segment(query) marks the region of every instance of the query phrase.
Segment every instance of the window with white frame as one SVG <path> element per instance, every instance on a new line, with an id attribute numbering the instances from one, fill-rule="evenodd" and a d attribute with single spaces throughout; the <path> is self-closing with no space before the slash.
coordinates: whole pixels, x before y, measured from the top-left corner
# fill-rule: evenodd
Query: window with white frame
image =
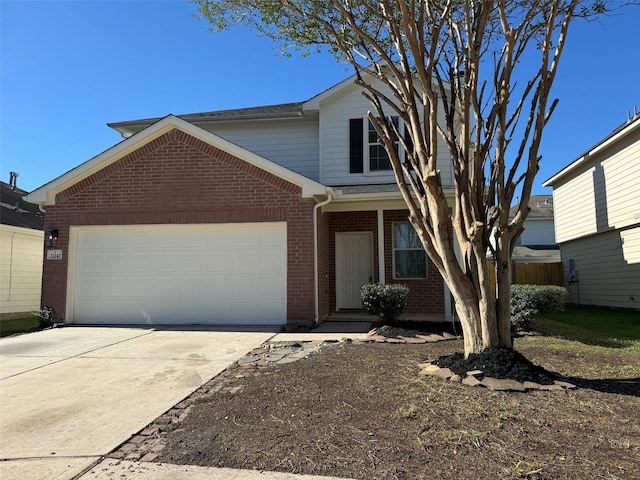
<path id="1" fill-rule="evenodd" d="M 427 260 L 426 253 L 420 240 L 418 235 L 412 225 L 408 222 L 397 222 L 392 225 L 393 247 L 393 275 L 394 279 L 423 279 L 427 278 Z"/>

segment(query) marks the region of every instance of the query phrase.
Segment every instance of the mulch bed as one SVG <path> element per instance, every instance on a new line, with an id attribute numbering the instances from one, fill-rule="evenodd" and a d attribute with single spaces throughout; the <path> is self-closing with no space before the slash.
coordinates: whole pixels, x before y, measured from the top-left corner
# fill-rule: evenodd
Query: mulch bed
<path id="1" fill-rule="evenodd" d="M 430 359 L 448 357 L 452 369 L 459 368 L 451 355 L 463 348 L 460 340 L 418 345 L 379 343 L 362 344 L 345 342 L 323 345 L 319 352 L 288 364 L 263 366 L 236 364 L 145 429 L 144 433 L 114 452 L 115 457 L 184 464 L 290 472 L 364 479 L 497 479 L 504 478 L 551 479 L 597 478 L 620 479 L 640 478 L 640 373 L 629 378 L 629 364 L 638 364 L 637 354 L 611 350 L 606 356 L 536 347 L 525 339 L 517 339 L 516 346 L 528 363 L 570 376 L 581 389 L 558 391 L 502 392 L 468 386 L 418 374 L 417 365 Z M 476 359 L 478 369 L 487 370 L 486 359 Z M 469 369 L 469 363 L 459 367 Z"/>
<path id="2" fill-rule="evenodd" d="M 511 379 L 520 382 L 532 382 L 549 385 L 553 384 L 558 375 L 534 364 L 520 353 L 514 350 L 503 348 L 490 348 L 478 354 L 471 354 L 466 360 L 463 354 L 459 352 L 438 358 L 434 363 L 440 367 L 448 368 L 458 375 L 464 376 L 468 371 L 479 370 L 486 376 L 501 379 Z"/>

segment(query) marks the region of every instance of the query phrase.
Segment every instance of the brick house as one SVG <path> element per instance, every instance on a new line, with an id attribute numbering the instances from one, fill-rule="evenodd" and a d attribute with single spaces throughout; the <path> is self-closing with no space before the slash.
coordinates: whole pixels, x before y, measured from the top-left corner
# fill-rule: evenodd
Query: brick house
<path id="1" fill-rule="evenodd" d="M 76 324 L 290 324 L 320 322 L 334 312 L 361 308 L 359 289 L 364 282 L 403 282 L 411 288 L 406 313 L 451 318 L 450 293 L 434 265 L 429 261 L 407 219 L 407 212 L 386 156 L 365 116 L 370 107 L 351 77 L 305 102 L 111 123 L 125 140 L 31 193 L 27 198 L 46 209 L 46 230 L 57 234 L 45 251 L 42 304 L 53 307 L 59 319 Z M 451 165 L 441 165 L 442 182 L 454 185 Z"/>

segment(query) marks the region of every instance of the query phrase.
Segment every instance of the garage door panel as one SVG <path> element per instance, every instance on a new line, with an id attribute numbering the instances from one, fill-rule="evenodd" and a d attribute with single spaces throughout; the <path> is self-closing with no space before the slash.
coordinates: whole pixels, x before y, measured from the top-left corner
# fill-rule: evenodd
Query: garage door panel
<path id="1" fill-rule="evenodd" d="M 206 293 L 209 297 L 217 299 L 219 298 L 223 299 L 227 299 L 231 298 L 232 292 L 232 284 L 230 281 L 229 276 L 225 274 L 221 274 L 217 273 L 216 275 L 209 276 L 206 281 Z"/>
<path id="2" fill-rule="evenodd" d="M 233 272 L 253 272 L 257 269 L 258 263 L 258 254 L 253 251 L 237 251 L 233 253 Z"/>
<path id="3" fill-rule="evenodd" d="M 220 249 L 225 247 L 234 248 L 235 242 L 235 231 L 231 228 L 222 228 L 215 232 L 210 232 L 207 236 L 207 247 L 215 247 L 216 249 Z"/>
<path id="4" fill-rule="evenodd" d="M 252 249 L 259 245 L 260 234 L 257 230 L 253 230 L 239 231 L 235 230 L 234 233 L 234 247 L 238 249 Z"/>
<path id="5" fill-rule="evenodd" d="M 118 253 L 101 258 L 104 260 L 103 265 L 103 271 L 110 273 L 115 273 L 131 271 L 132 268 L 135 268 L 134 262 L 136 261 L 134 257 L 128 256 Z M 94 255 L 99 259 L 98 254 Z M 97 273 L 101 273 L 101 271 L 97 271 Z"/>
<path id="6" fill-rule="evenodd" d="M 205 259 L 206 269 L 213 272 L 231 272 L 233 269 L 233 260 L 228 252 L 226 253 L 222 253 L 208 254 Z"/>
<path id="7" fill-rule="evenodd" d="M 70 278 L 70 320 L 77 323 L 147 323 L 152 324 L 199 323 L 224 324 L 236 323 L 251 324 L 284 324 L 286 319 L 286 227 L 284 223 L 255 224 L 92 227 L 78 228 L 74 238 L 75 263 Z"/>
<path id="8" fill-rule="evenodd" d="M 227 300 L 226 301 L 214 302 L 207 303 L 205 306 L 205 310 L 204 317 L 206 321 L 206 319 L 225 318 L 232 318 L 232 303 Z"/>
<path id="9" fill-rule="evenodd" d="M 253 319 L 255 318 L 257 322 L 260 320 L 260 310 L 258 305 L 252 302 L 237 302 L 232 304 L 232 323 L 248 323 L 248 319 Z"/>
<path id="10" fill-rule="evenodd" d="M 259 314 L 260 323 L 264 322 L 267 323 L 269 319 L 279 314 L 281 308 L 278 302 L 271 303 L 265 302 L 260 305 Z"/>
<path id="11" fill-rule="evenodd" d="M 252 278 L 245 275 L 241 276 L 235 273 L 231 281 L 232 285 L 232 293 L 231 295 L 232 299 L 238 301 L 235 303 L 251 303 L 255 302 L 259 295 L 259 281 L 254 277 Z"/>
<path id="12" fill-rule="evenodd" d="M 281 265 L 286 262 L 285 254 L 279 250 L 270 248 L 264 250 L 266 254 L 259 257 L 257 269 L 261 272 L 281 272 Z"/>
<path id="13" fill-rule="evenodd" d="M 280 290 L 279 287 L 285 279 L 283 275 L 261 275 L 258 282 L 259 294 L 260 298 L 264 300 L 275 299 L 279 298 L 279 294 Z"/>
<path id="14" fill-rule="evenodd" d="M 103 271 L 105 267 L 105 263 L 101 257 L 93 255 L 80 255 L 78 259 L 78 270 L 82 273 L 99 273 Z"/>
<path id="15" fill-rule="evenodd" d="M 182 297 L 187 297 L 195 299 L 201 298 L 205 298 L 212 291 L 207 288 L 207 284 L 203 282 L 199 275 L 194 275 L 189 278 L 183 278 L 180 282 L 178 286 L 179 290 L 179 295 Z"/>
<path id="16" fill-rule="evenodd" d="M 284 232 L 285 231 L 275 228 L 271 229 L 265 229 L 260 231 L 260 242 L 261 246 L 266 247 L 271 246 L 278 247 L 283 244 L 286 240 Z"/>
<path id="17" fill-rule="evenodd" d="M 202 254 L 183 254 L 180 259 L 180 270 L 183 272 L 200 272 L 204 271 L 204 267 Z"/>

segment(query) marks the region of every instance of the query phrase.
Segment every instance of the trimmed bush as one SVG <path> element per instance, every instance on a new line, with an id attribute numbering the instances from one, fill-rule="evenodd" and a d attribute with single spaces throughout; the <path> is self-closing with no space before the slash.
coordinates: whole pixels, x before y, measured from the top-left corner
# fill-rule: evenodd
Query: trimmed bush
<path id="1" fill-rule="evenodd" d="M 382 317 L 386 323 L 392 324 L 398 321 L 407 301 L 409 289 L 406 285 L 400 284 L 387 284 L 374 283 L 370 284 L 366 284 L 361 287 L 361 297 L 363 306 L 367 311 L 370 314 Z"/>
<path id="2" fill-rule="evenodd" d="M 568 292 L 564 287 L 543 285 L 516 285 L 511 285 L 511 295 L 510 299 L 511 307 L 511 320 L 512 328 L 517 331 L 523 331 L 530 330 L 534 319 L 538 313 L 557 311 L 563 311 L 568 297 Z"/>

